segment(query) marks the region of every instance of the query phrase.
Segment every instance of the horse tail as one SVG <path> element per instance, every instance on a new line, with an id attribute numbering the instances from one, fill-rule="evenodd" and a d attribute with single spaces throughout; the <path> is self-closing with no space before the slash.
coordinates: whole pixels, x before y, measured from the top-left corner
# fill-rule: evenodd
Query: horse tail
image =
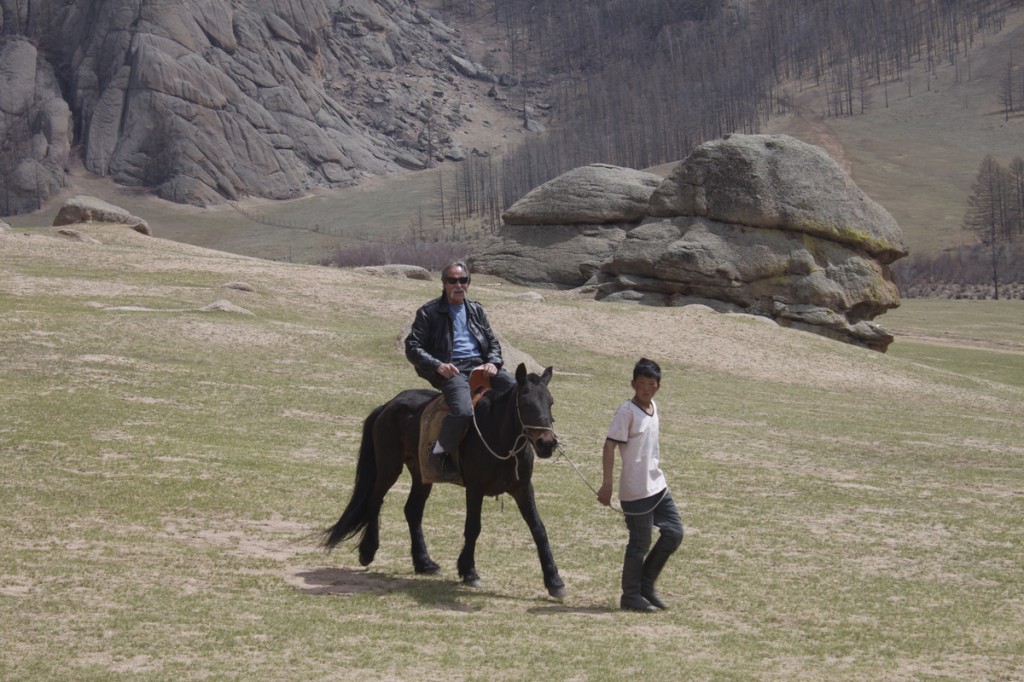
<path id="1" fill-rule="evenodd" d="M 375 421 L 387 405 L 382 405 L 377 408 L 365 419 L 352 496 L 337 523 L 323 533 L 322 545 L 328 552 L 341 542 L 349 539 L 364 531 L 372 520 L 371 516 L 370 501 L 375 489 L 377 478 L 377 463 L 372 431 Z"/>

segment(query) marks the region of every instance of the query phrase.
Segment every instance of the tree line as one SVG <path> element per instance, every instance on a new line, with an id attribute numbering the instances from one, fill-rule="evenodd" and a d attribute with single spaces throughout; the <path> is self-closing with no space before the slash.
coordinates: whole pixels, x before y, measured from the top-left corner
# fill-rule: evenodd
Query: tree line
<path id="1" fill-rule="evenodd" d="M 787 112 L 791 105 L 781 84 L 806 80 L 823 87 L 829 116 L 859 115 L 873 107 L 888 105 L 889 88 L 927 88 L 938 67 L 954 68 L 955 79 L 970 79 L 969 49 L 985 34 L 1002 29 L 1009 11 L 1024 5 L 1024 0 L 846 0 L 842 2 L 756 0 L 742 5 L 721 0 L 610 0 L 594 3 L 575 3 L 559 0 L 445 0 L 445 9 L 490 18 L 505 37 L 502 49 L 522 92 L 524 122 L 527 118 L 526 96 L 543 88 L 552 98 L 550 131 L 507 150 L 500 161 L 472 158 L 458 170 L 460 192 L 446 200 L 461 205 L 464 216 L 481 218 L 486 228 L 498 229 L 500 212 L 538 185 L 574 167 L 598 161 L 640 169 L 685 158 L 696 145 L 732 132 L 759 132 L 770 116 Z M 1024 92 L 1015 86 L 1005 97 L 1008 106 L 1024 108 Z M 924 64 L 924 83 L 911 82 L 910 68 Z M 870 85 L 882 86 L 882 101 L 871 101 Z"/>
<path id="2" fill-rule="evenodd" d="M 1001 298 L 1001 287 L 1010 281 L 1024 282 L 1024 158 L 1016 157 L 1006 166 L 1002 166 L 992 155 L 987 155 L 981 163 L 973 182 L 961 228 L 975 235 L 979 243 L 933 256 L 912 257 L 898 273 L 902 283 L 943 282 L 961 285 L 989 285 L 994 299 Z"/>

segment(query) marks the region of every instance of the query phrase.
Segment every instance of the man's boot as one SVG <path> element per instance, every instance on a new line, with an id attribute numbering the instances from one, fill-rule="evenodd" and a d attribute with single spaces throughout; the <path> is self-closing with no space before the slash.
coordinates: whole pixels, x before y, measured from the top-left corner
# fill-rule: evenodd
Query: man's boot
<path id="1" fill-rule="evenodd" d="M 620 599 L 620 609 L 641 612 L 653 612 L 657 610 L 641 593 L 641 588 L 644 564 L 642 558 L 631 558 L 627 557 L 624 561 L 622 573 L 622 595 Z"/>
<path id="2" fill-rule="evenodd" d="M 650 604 L 659 609 L 668 609 L 668 605 L 662 600 L 655 588 L 655 583 L 662 570 L 672 553 L 658 548 L 656 544 L 643 563 L 641 586 L 641 594 Z"/>
<path id="3" fill-rule="evenodd" d="M 441 459 L 440 466 L 441 476 L 443 481 L 458 481 L 461 477 L 461 473 L 453 455 L 446 452 L 440 454 Z"/>
<path id="4" fill-rule="evenodd" d="M 444 482 L 451 482 L 458 481 L 461 477 L 460 471 L 453 455 L 447 452 L 441 447 L 439 441 L 432 447 L 431 457 L 433 461 L 433 469 L 437 480 Z"/>

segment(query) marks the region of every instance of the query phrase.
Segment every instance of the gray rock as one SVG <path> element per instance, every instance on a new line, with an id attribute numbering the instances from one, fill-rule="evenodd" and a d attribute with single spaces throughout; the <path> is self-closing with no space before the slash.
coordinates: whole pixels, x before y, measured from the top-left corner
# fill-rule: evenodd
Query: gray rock
<path id="1" fill-rule="evenodd" d="M 255 313 L 224 299 L 220 299 L 198 309 L 200 312 L 225 312 L 252 316 Z"/>
<path id="2" fill-rule="evenodd" d="M 468 260 L 474 272 L 497 275 L 514 283 L 545 288 L 575 288 L 587 283 L 598 271 L 602 263 L 611 257 L 626 235 L 627 226 L 602 225 L 586 226 L 562 225 L 503 225 L 498 237 L 484 240 Z"/>
<path id="3" fill-rule="evenodd" d="M 386 277 L 401 277 L 419 280 L 431 281 L 433 277 L 429 271 L 423 267 L 412 265 L 392 264 L 377 266 L 366 266 L 354 268 L 354 270 L 375 276 Z"/>
<path id="4" fill-rule="evenodd" d="M 0 193 L 0 214 L 33 211 L 66 185 L 71 132 L 78 128 L 85 169 L 127 185 L 149 188 L 170 201 L 207 205 L 249 196 L 284 200 L 316 188 L 349 186 L 362 176 L 423 168 L 434 162 L 419 150 L 416 135 L 423 126 L 423 102 L 436 102 L 438 115 L 431 117 L 431 130 L 446 143 L 434 148 L 437 160 L 464 156 L 450 135 L 463 121 L 454 106 L 474 79 L 495 80 L 482 66 L 461 57 L 440 65 L 434 56 L 464 54 L 455 32 L 410 3 L 387 0 L 250 0 L 240 3 L 199 0 L 183 3 L 130 0 L 40 0 L 30 3 L 33 17 L 60 17 L 60 21 L 10 22 L 45 34 L 0 38 L 0 112 L 0 146 L 13 146 L 17 152 L 12 162 L 0 162 L 0 176 L 7 191 Z M 0 18 L 23 16 L 29 4 L 15 0 L 0 0 Z M 65 89 L 59 88 L 51 62 L 66 72 Z M 375 117 L 360 115 L 373 100 Z M 47 46 L 38 53 L 32 41 Z"/>
<path id="5" fill-rule="evenodd" d="M 128 225 L 134 230 L 146 235 L 151 235 L 150 229 L 146 221 L 131 214 L 126 210 L 94 197 L 79 195 L 70 199 L 62 206 L 53 222 L 54 226 L 68 225 L 87 222 L 94 222 L 115 223 Z"/>
<path id="6" fill-rule="evenodd" d="M 650 211 L 651 216 L 701 216 L 727 223 L 800 232 L 845 244 L 868 253 L 887 264 L 908 254 L 902 239 L 902 232 L 890 214 L 864 194 L 841 168 L 824 150 L 784 135 L 737 135 L 701 144 L 678 166 L 651 196 Z"/>
<path id="7" fill-rule="evenodd" d="M 651 195 L 664 179 L 660 175 L 604 164 L 590 164 L 567 172 L 532 190 L 508 209 L 501 217 L 508 225 L 554 225 L 638 222 L 646 216 Z"/>
<path id="8" fill-rule="evenodd" d="M 0 35 L 0 148 L 8 149 L 0 159 L 0 184 L 4 189 L 0 194 L 0 214 L 15 214 L 36 210 L 67 185 L 72 133 L 72 118 L 70 110 L 63 97 L 52 67 L 45 61 L 31 42 L 18 37 Z"/>
<path id="9" fill-rule="evenodd" d="M 454 67 L 457 72 L 466 77 L 487 82 L 493 83 L 499 80 L 484 67 L 468 58 L 449 53 L 446 56 L 447 61 Z"/>

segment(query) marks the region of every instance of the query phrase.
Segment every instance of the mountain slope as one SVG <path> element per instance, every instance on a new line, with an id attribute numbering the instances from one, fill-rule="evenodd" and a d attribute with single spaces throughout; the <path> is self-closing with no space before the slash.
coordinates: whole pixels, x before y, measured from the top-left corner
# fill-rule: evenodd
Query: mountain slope
<path id="1" fill-rule="evenodd" d="M 967 238 L 958 228 L 969 189 L 980 160 L 989 152 L 1004 161 L 1021 152 L 1023 118 L 1016 116 L 1005 122 L 996 102 L 994 83 L 1015 45 L 1021 45 L 1024 12 L 1011 13 L 1003 30 L 976 43 L 961 61 L 959 82 L 955 68 L 941 63 L 929 77 L 920 64 L 906 72 L 904 82 L 870 88 L 866 113 L 851 117 L 825 118 L 824 89 L 807 83 L 789 85 L 795 112 L 769 120 L 765 132 L 784 132 L 825 148 L 846 167 L 862 190 L 889 210 L 903 229 L 912 253 L 924 253 L 954 246 Z M 365 238 L 407 233 L 413 223 L 436 223 L 439 185 L 452 186 L 451 177 L 442 181 L 435 170 L 359 180 L 359 188 L 322 191 L 311 188 L 305 199 L 274 203 L 250 199 L 241 203 L 250 210 L 248 218 L 228 206 L 201 211 L 149 201 L 135 190 L 117 187 L 91 177 L 88 171 L 72 170 L 67 186 L 38 215 L 53 216 L 58 198 L 80 191 L 96 194 L 149 220 L 159 235 L 251 255 L 315 262 L 348 235 L 359 233 Z M 462 118 L 450 135 L 452 145 L 494 154 L 517 144 L 526 134 L 514 108 L 487 96 L 489 85 L 452 76 L 454 85 L 445 78 L 439 80 L 460 97 Z M 467 20 L 450 19 L 466 53 L 477 63 L 493 56 L 498 64 L 509 55 L 502 52 L 502 36 L 485 16 Z M 281 226 L 286 222 L 304 227 L 324 224 L 334 226 L 327 234 Z M 411 88 L 428 87 L 430 83 L 415 78 Z M 345 104 L 356 108 L 360 101 L 357 96 Z M 363 73 L 364 83 L 381 82 Z M 253 214 L 267 219 L 260 222 L 249 219 Z M 355 121 L 364 120 L 366 113 L 356 113 Z M 29 217 L 27 224 L 38 223 L 38 217 Z M 392 76 L 405 78 L 401 68 Z"/>
<path id="2" fill-rule="evenodd" d="M 349 187 L 367 176 L 428 167 L 446 158 L 462 158 L 465 153 L 453 131 L 479 114 L 469 104 L 467 90 L 490 88 L 495 77 L 468 58 L 457 32 L 414 3 L 377 0 L 342 2 L 335 0 L 246 0 L 234 4 L 205 0 L 185 4 L 116 0 L 110 2 L 45 0 L 30 5 L 12 0 L 0 0 L 0 111 L 0 143 L 13 152 L 0 158 L 0 215 L 35 209 L 68 183 L 70 132 L 85 169 L 123 185 L 148 188 L 166 200 L 203 206 L 245 196 L 288 199 L 318 187 Z"/>
<path id="3" fill-rule="evenodd" d="M 791 86 L 795 112 L 769 121 L 766 131 L 791 135 L 823 147 L 846 168 L 860 188 L 890 211 L 903 229 L 912 253 L 933 252 L 974 240 L 960 229 L 971 185 L 983 158 L 989 153 L 1004 164 L 1024 154 L 1024 111 L 1019 110 L 1007 120 L 997 100 L 999 78 L 1024 41 L 1024 11 L 1010 14 L 1004 30 L 974 45 L 960 67 L 960 81 L 955 67 L 942 63 L 930 77 L 919 63 L 900 84 L 886 86 L 871 85 L 867 113 L 851 117 L 826 118 L 823 88 Z"/>

